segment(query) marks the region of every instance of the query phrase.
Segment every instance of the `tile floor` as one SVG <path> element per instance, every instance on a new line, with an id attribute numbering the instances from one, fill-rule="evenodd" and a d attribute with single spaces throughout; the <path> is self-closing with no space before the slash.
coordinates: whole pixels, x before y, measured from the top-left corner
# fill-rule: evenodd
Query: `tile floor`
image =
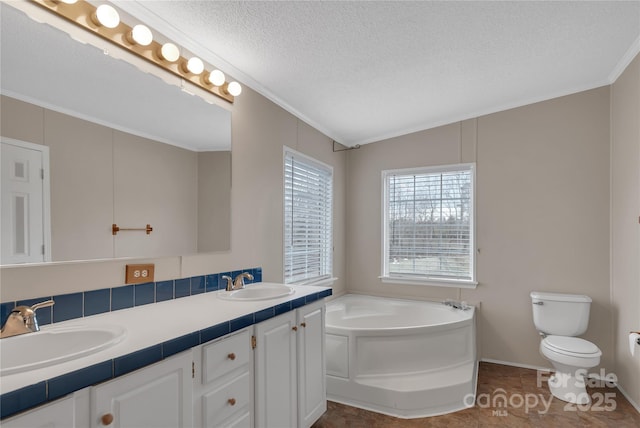
<path id="1" fill-rule="evenodd" d="M 337 428 L 344 427 L 363 428 L 470 427 L 597 427 L 636 428 L 640 427 L 640 414 L 635 409 L 617 389 L 605 386 L 589 388 L 593 403 L 587 408 L 566 403 L 551 396 L 546 383 L 546 375 L 542 375 L 539 383 L 537 370 L 526 369 L 489 363 L 480 363 L 476 407 L 446 415 L 427 418 L 411 419 L 400 419 L 332 402 L 328 402 L 328 410 L 311 428 Z M 491 402 L 501 394 L 507 397 L 507 407 L 496 401 L 496 407 L 490 407 Z M 532 404 L 528 407 L 519 403 L 527 400 Z M 546 412 L 542 400 L 549 404 Z M 534 405 L 537 398 L 538 404 Z"/>

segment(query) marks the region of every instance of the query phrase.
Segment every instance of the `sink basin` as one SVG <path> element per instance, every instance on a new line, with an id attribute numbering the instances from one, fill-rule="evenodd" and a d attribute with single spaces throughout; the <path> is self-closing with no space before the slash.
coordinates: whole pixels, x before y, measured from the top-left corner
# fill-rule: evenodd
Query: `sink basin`
<path id="1" fill-rule="evenodd" d="M 247 285 L 245 288 L 231 291 L 220 291 L 219 298 L 227 300 L 246 301 L 266 300 L 280 298 L 294 293 L 294 289 L 291 287 L 283 284 L 273 283 L 254 283 L 256 284 Z"/>
<path id="2" fill-rule="evenodd" d="M 125 337 L 125 329 L 117 326 L 93 327 L 61 327 L 57 328 L 54 326 L 37 332 L 24 334 L 12 337 L 0 339 L 0 372 L 2 376 L 53 365 L 95 353 L 108 348 L 120 342 Z"/>

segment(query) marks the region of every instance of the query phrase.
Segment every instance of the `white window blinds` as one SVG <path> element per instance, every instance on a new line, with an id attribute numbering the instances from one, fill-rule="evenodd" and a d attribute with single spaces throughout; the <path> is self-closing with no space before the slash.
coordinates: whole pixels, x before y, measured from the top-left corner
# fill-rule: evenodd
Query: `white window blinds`
<path id="1" fill-rule="evenodd" d="M 309 283 L 332 277 L 332 168 L 291 150 L 285 150 L 284 171 L 284 283 Z"/>
<path id="2" fill-rule="evenodd" d="M 474 281 L 474 262 L 473 239 L 474 215 L 473 203 L 474 187 L 473 164 L 413 170 L 387 171 L 383 173 L 385 197 L 385 223 L 384 268 L 383 277 L 399 277 L 469 281 Z"/>

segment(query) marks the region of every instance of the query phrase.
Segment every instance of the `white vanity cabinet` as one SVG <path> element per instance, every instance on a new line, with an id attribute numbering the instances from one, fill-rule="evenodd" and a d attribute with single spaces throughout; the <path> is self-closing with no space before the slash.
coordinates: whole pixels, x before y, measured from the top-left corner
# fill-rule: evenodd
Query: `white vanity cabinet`
<path id="1" fill-rule="evenodd" d="M 83 428 L 89 426 L 89 388 L 77 392 L 55 401 L 44 405 L 24 413 L 1 421 L 0 426 L 4 428 Z"/>
<path id="2" fill-rule="evenodd" d="M 91 388 L 91 427 L 96 428 L 100 427 L 172 428 L 193 426 L 192 397 L 193 388 L 192 371 L 192 351 L 189 350 L 144 368 Z"/>
<path id="3" fill-rule="evenodd" d="M 253 356 L 251 346 L 251 335 L 252 329 L 245 329 L 199 347 L 194 351 L 194 359 L 196 370 L 196 382 L 194 386 L 194 426 L 215 428 L 222 427 L 244 427 L 248 428 L 252 427 L 253 393 Z"/>
<path id="4" fill-rule="evenodd" d="M 325 335 L 325 305 L 323 301 L 303 306 L 297 310 L 297 316 L 298 332 L 297 336 L 298 366 L 298 427 L 309 427 L 327 410 L 326 391 Z"/>
<path id="5" fill-rule="evenodd" d="M 323 299 L 245 328 L 111 380 L 81 390 L 55 401 L 1 421 L 0 426 L 8 428 L 29 427 L 68 428 L 84 427 L 141 428 L 213 427 L 260 428 L 309 428 L 326 410 L 325 357 L 325 307 Z"/>
<path id="6" fill-rule="evenodd" d="M 256 402 L 255 425 L 262 428 L 299 427 L 309 427 L 326 411 L 326 398 L 324 352 L 324 301 L 318 301 L 255 325 L 256 344 L 255 355 L 255 380 Z"/>

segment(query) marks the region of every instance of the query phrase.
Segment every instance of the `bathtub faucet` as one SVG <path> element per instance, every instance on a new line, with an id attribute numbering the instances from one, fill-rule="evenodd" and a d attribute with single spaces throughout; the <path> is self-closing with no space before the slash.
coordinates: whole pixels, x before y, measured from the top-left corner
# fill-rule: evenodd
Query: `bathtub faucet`
<path id="1" fill-rule="evenodd" d="M 458 301 L 450 299 L 446 299 L 443 303 L 444 305 L 453 307 L 454 309 L 467 310 L 471 308 L 465 301 Z"/>

